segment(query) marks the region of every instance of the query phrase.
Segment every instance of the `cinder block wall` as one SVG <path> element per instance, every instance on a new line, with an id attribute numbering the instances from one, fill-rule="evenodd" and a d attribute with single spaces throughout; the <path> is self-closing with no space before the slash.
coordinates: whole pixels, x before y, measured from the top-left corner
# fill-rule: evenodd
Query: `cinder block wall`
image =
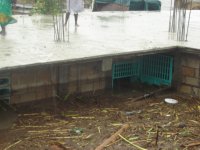
<path id="1" fill-rule="evenodd" d="M 190 96 L 200 97 L 200 57 L 199 55 L 184 53 L 182 53 L 181 56 L 181 62 L 180 66 L 181 70 L 181 74 L 179 76 L 181 80 L 180 79 L 180 83 L 181 83 L 179 88 L 179 92 L 184 93 L 192 95 Z"/>
<path id="2" fill-rule="evenodd" d="M 0 75 L 6 72 L 8 77 L 10 80 L 9 85 L 11 90 L 10 99 L 10 104 L 20 103 L 39 100 L 46 100 L 54 98 L 57 96 L 63 97 L 69 94 L 89 92 L 94 92 L 100 90 L 111 89 L 112 79 L 112 63 L 115 62 L 133 59 L 140 56 L 132 55 L 129 54 L 125 55 L 121 55 L 105 57 L 94 58 L 82 60 L 67 62 L 60 62 L 49 64 L 41 64 L 30 66 L 19 67 L 2 71 L 0 71 Z M 168 54 L 174 57 L 174 64 L 173 85 L 179 92 L 188 94 L 200 97 L 200 59 L 198 55 L 182 53 L 178 51 L 172 52 Z"/>
<path id="3" fill-rule="evenodd" d="M 16 103 L 20 103 L 32 101 L 47 99 L 54 97 L 56 94 L 57 79 L 56 70 L 56 66 L 52 65 L 44 65 L 40 66 L 36 66 L 32 67 L 29 66 L 12 70 L 10 71 L 11 77 L 11 98 L 10 103 L 12 104 Z"/>
<path id="4" fill-rule="evenodd" d="M 111 87 L 111 79 L 112 59 L 110 58 L 105 58 L 100 60 L 86 61 L 79 62 L 68 64 L 61 64 L 59 67 L 59 93 L 58 91 L 59 96 L 63 96 L 69 94 L 75 93 L 94 92 L 100 90 L 106 89 Z"/>
<path id="5" fill-rule="evenodd" d="M 100 58 L 102 59 L 87 60 L 83 60 L 71 62 L 63 62 L 51 64 L 40 64 L 32 66 L 26 66 L 8 70 L 10 78 L 10 88 L 11 86 L 10 103 L 13 104 L 21 103 L 40 100 L 46 100 L 54 98 L 57 96 L 63 97 L 68 94 L 80 93 L 89 92 L 94 92 L 99 90 L 103 90 L 111 87 L 111 81 L 112 59 L 110 58 Z"/>

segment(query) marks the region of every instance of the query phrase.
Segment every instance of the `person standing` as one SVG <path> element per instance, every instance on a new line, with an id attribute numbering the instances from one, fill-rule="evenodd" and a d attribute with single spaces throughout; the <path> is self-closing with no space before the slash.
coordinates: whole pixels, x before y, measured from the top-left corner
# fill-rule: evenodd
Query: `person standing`
<path id="1" fill-rule="evenodd" d="M 16 0 L 0 0 L 0 23 L 1 29 L 0 34 L 2 35 L 6 35 L 6 26 L 9 24 L 15 23 L 18 21 L 12 17 L 12 2 L 15 3 L 16 3 Z"/>
<path id="2" fill-rule="evenodd" d="M 66 14 L 65 25 L 67 24 L 71 11 L 72 12 L 74 13 L 75 25 L 76 26 L 78 26 L 78 13 L 84 10 L 84 1 L 82 0 L 66 0 L 67 8 Z"/>

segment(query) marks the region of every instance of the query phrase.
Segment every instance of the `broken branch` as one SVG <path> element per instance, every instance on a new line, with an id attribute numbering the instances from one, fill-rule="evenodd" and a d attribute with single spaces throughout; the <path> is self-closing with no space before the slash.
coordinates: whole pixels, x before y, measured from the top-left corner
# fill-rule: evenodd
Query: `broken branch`
<path id="1" fill-rule="evenodd" d="M 21 142 L 23 140 L 20 140 L 10 145 L 3 150 L 7 150 Z"/>
<path id="2" fill-rule="evenodd" d="M 104 141 L 101 145 L 100 145 L 94 150 L 101 150 L 105 148 L 105 147 L 111 143 L 115 142 L 119 137 L 118 135 L 120 134 L 129 128 L 129 124 L 124 124 L 121 128 L 120 130 L 119 130 L 110 137 Z"/>
<path id="3" fill-rule="evenodd" d="M 185 147 L 189 147 L 196 146 L 200 145 L 200 142 L 196 142 L 186 145 L 185 146 Z"/>

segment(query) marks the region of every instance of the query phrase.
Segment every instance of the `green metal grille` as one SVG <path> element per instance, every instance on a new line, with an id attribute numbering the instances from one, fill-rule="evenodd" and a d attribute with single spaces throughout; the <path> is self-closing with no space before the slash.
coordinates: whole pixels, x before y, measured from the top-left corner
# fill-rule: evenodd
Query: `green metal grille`
<path id="1" fill-rule="evenodd" d="M 10 79 L 8 74 L 0 74 L 0 101 L 3 101 L 9 104 L 10 102 L 11 89 L 10 86 Z"/>
<path id="2" fill-rule="evenodd" d="M 172 81 L 172 76 L 173 62 L 173 58 L 169 56 L 161 55 L 156 54 L 158 55 L 153 55 L 143 56 L 141 63 L 140 80 L 143 82 L 150 83 L 148 84 L 163 85 L 170 85 Z"/>
<path id="3" fill-rule="evenodd" d="M 122 62 L 113 64 L 112 69 L 112 86 L 113 88 L 114 80 L 116 79 L 128 77 L 137 76 L 139 75 L 139 65 L 138 61 L 132 61 L 130 62 Z"/>
<path id="4" fill-rule="evenodd" d="M 153 55 L 151 55 L 143 56 L 136 60 L 137 61 L 126 62 L 122 62 L 113 64 L 112 71 L 112 88 L 114 85 L 113 86 L 115 78 L 116 79 L 130 77 L 135 77 L 141 81 L 141 82 L 150 84 L 159 85 L 171 85 L 172 79 L 173 59 L 173 57 L 169 56 L 168 56 L 157 54 Z"/>

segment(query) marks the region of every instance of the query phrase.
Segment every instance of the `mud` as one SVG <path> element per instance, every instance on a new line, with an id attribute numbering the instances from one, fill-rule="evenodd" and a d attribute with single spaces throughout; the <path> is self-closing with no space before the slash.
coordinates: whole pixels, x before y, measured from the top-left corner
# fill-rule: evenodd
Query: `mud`
<path id="1" fill-rule="evenodd" d="M 200 106 L 199 99 L 191 98 L 187 98 L 175 93 L 159 95 L 135 102 L 130 102 L 136 95 L 135 91 L 130 91 L 116 94 L 109 93 L 93 94 L 85 96 L 69 96 L 68 99 L 51 102 L 43 102 L 32 104 L 17 106 L 18 119 L 10 129 L 6 130 L 1 130 L 0 135 L 0 146 L 2 149 L 7 148 L 15 150 L 29 149 L 30 150 L 51 149 L 57 147 L 65 147 L 61 149 L 78 150 L 89 150 L 94 149 L 101 144 L 104 140 L 108 138 L 121 128 L 125 124 L 130 124 L 129 128 L 121 134 L 124 137 L 132 143 L 149 150 L 162 149 L 182 149 L 187 148 L 192 150 L 196 150 L 200 148 L 200 146 L 189 146 L 190 144 L 199 143 L 200 125 L 199 119 L 200 115 Z M 105 149 L 110 150 L 114 149 L 117 150 L 123 149 L 124 150 L 136 149 L 134 146 L 129 144 L 118 136 L 117 140 L 107 145 Z M 165 103 L 164 100 L 167 96 L 178 100 L 178 104 L 173 106 Z"/>

